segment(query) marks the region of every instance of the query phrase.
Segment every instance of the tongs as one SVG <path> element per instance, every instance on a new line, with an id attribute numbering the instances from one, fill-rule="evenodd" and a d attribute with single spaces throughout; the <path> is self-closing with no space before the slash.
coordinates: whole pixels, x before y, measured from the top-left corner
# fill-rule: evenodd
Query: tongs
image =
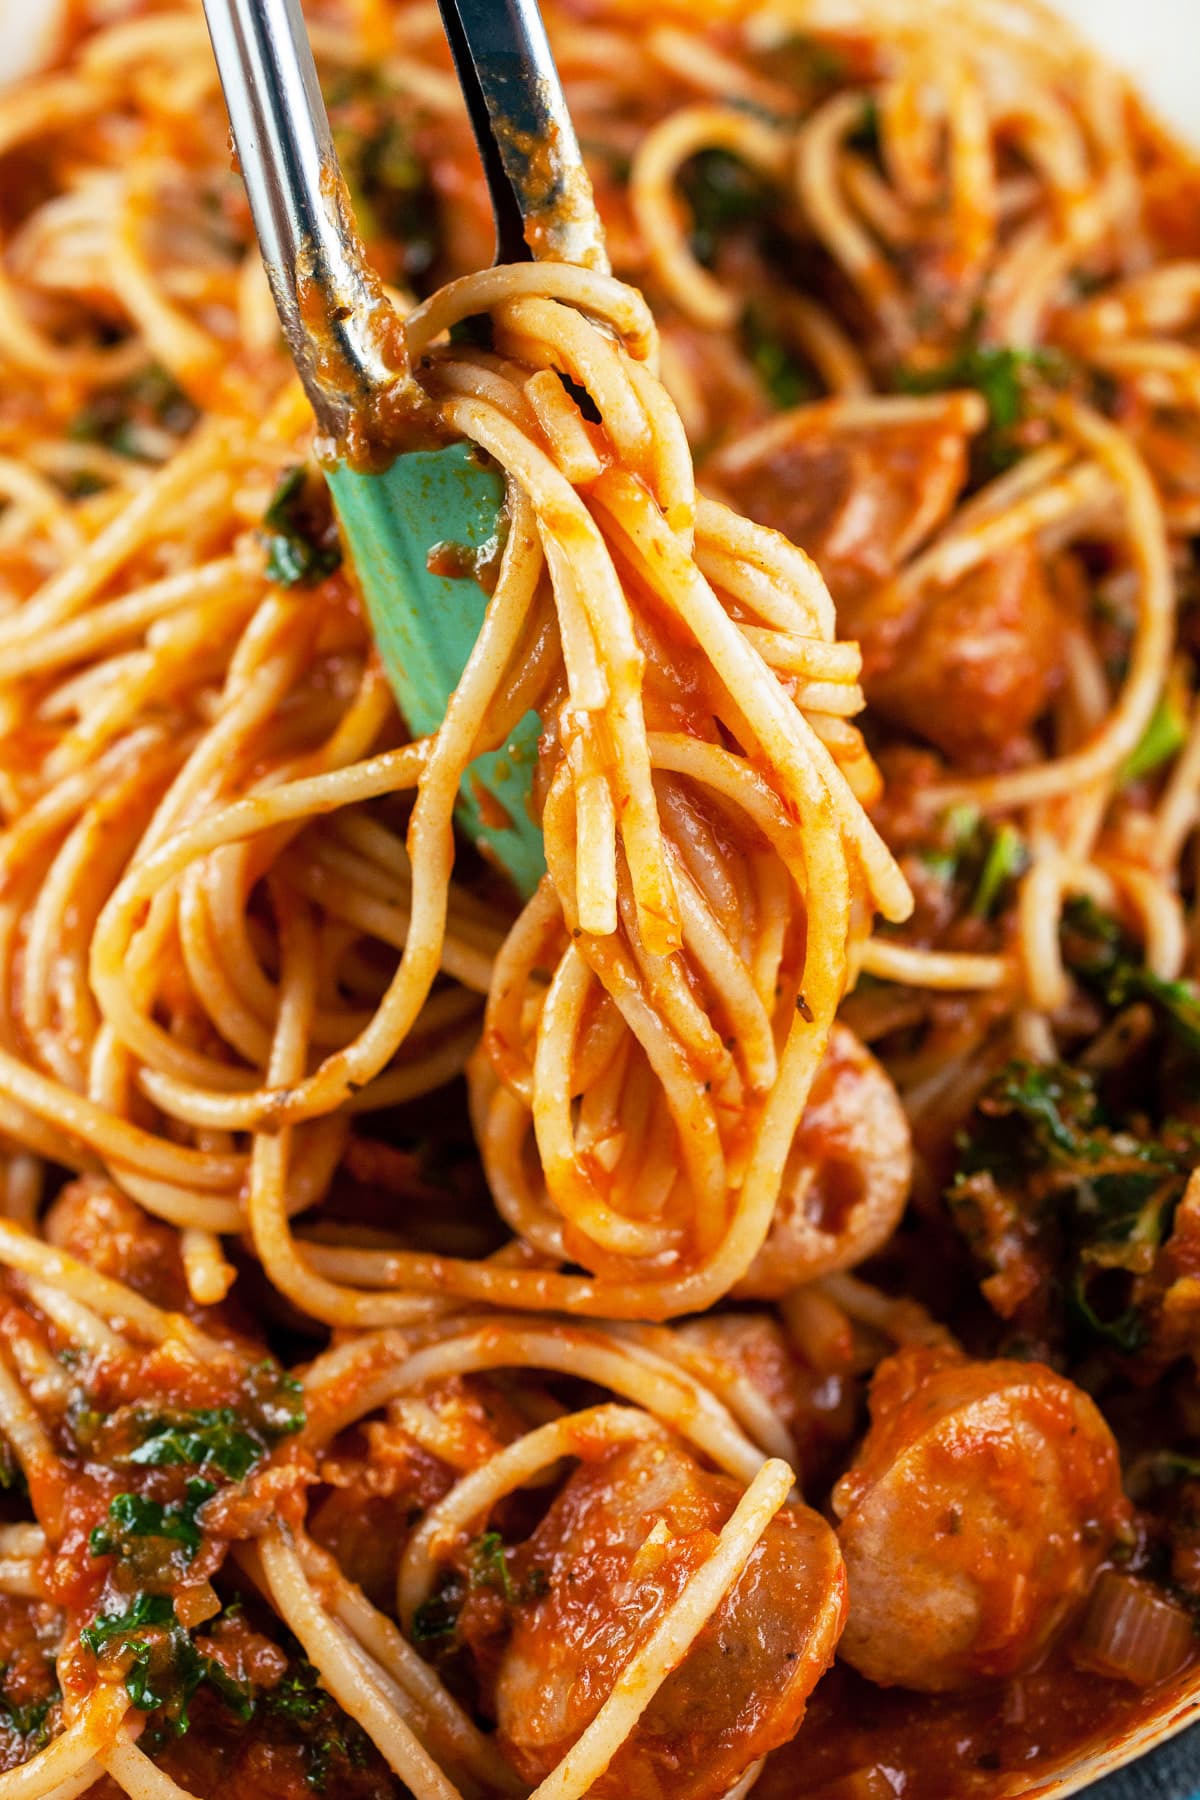
<path id="1" fill-rule="evenodd" d="M 381 396 L 410 373 L 397 364 L 395 318 L 363 252 L 338 164 L 299 0 L 204 0 L 204 9 L 263 260 L 287 343 L 317 420 L 325 473 L 378 647 L 405 720 L 416 737 L 436 731 L 480 629 L 487 598 L 474 578 L 431 571 L 431 554 L 446 543 L 478 551 L 495 539 L 504 497 L 504 479 L 463 445 L 399 455 L 381 469 L 354 452 L 359 420 L 379 416 Z M 592 194 L 536 0 L 438 0 L 484 169 L 496 222 L 496 262 L 541 258 L 608 269 Z M 529 895 L 544 868 L 541 834 L 528 805 L 540 720 L 530 712 L 504 746 L 477 757 L 462 784 L 457 813 L 463 831 Z"/>

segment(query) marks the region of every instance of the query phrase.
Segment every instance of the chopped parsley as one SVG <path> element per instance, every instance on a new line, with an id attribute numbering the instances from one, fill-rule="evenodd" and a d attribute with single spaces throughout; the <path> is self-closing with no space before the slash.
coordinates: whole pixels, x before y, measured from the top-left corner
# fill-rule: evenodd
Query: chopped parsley
<path id="1" fill-rule="evenodd" d="M 471 1547 L 470 1568 L 470 1585 L 474 1588 L 490 1588 L 500 1593 L 508 1604 L 515 1603 L 516 1593 L 507 1562 L 504 1542 L 499 1532 L 489 1531 L 481 1535 Z"/>

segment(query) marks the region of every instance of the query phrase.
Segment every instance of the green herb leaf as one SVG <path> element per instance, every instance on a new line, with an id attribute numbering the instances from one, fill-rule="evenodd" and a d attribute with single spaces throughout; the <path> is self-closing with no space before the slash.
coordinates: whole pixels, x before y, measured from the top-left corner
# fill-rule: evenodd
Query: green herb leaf
<path id="1" fill-rule="evenodd" d="M 174 1605 L 169 1596 L 144 1593 L 138 1593 L 123 1612 L 100 1615 L 80 1632 L 80 1642 L 96 1656 L 108 1648 L 123 1634 L 144 1626 L 165 1626 L 175 1623 Z"/>
<path id="2" fill-rule="evenodd" d="M 80 1632 L 80 1643 L 99 1659 L 117 1659 L 132 1703 L 139 1711 L 160 1713 L 163 1727 L 178 1736 L 188 1731 L 190 1700 L 201 1683 L 208 1683 L 226 1704 L 230 1704 L 239 1717 L 248 1718 L 254 1709 L 251 1692 L 232 1679 L 216 1660 L 200 1651 L 176 1615 L 170 1595 L 139 1592 L 122 1612 L 102 1614 Z"/>
<path id="3" fill-rule="evenodd" d="M 1101 1141 L 1088 1130 L 1096 1123 L 1097 1107 L 1094 1089 L 1089 1077 L 1058 1064 L 1041 1065 L 1016 1063 L 1003 1072 L 989 1092 L 995 1114 L 1017 1114 L 1031 1126 L 1035 1149 L 1043 1157 L 1091 1160 L 1102 1154 Z"/>
<path id="4" fill-rule="evenodd" d="M 198 1410 L 186 1416 L 183 1422 L 158 1420 L 151 1422 L 142 1443 L 129 1453 L 127 1461 L 140 1466 L 194 1465 L 198 1467 L 212 1466 L 234 1481 L 243 1480 L 268 1452 L 268 1446 L 258 1434 L 249 1429 L 232 1408 Z"/>
<path id="5" fill-rule="evenodd" d="M 1006 821 L 993 832 L 969 910 L 974 916 L 987 919 L 992 916 L 1007 884 L 1021 874 L 1029 864 L 1023 840 L 1014 826 Z"/>
<path id="6" fill-rule="evenodd" d="M 362 1768 L 370 1758 L 370 1745 L 365 1733 L 320 1685 L 318 1672 L 307 1659 L 299 1659 L 291 1665 L 281 1681 L 263 1696 L 264 1710 L 294 1727 L 300 1739 L 308 1787 L 319 1793 L 325 1792 L 334 1766 L 338 1761 Z"/>
<path id="7" fill-rule="evenodd" d="M 873 95 L 868 95 L 863 102 L 860 122 L 848 136 L 847 141 L 850 146 L 865 155 L 877 158 L 880 152 L 880 122 L 878 106 Z"/>
<path id="8" fill-rule="evenodd" d="M 700 262 L 708 265 L 713 260 L 721 237 L 734 228 L 762 222 L 775 207 L 775 191 L 750 167 L 725 149 L 714 148 L 700 152 L 685 165 L 681 175 L 681 188 L 692 215 L 691 241 L 693 252 Z"/>
<path id="9" fill-rule="evenodd" d="M 296 1723 L 310 1723 L 324 1712 L 329 1703 L 329 1696 L 319 1685 L 318 1673 L 311 1663 L 304 1661 L 291 1666 L 279 1683 L 269 1691 L 269 1708 L 279 1716 Z"/>
<path id="10" fill-rule="evenodd" d="M 1133 1355 L 1145 1346 L 1148 1339 L 1148 1324 L 1135 1306 L 1127 1306 L 1110 1319 L 1097 1312 L 1089 1297 L 1087 1270 L 1076 1269 L 1069 1290 L 1069 1304 L 1078 1319 L 1093 1337 L 1126 1355 Z"/>
<path id="11" fill-rule="evenodd" d="M 439 253 L 438 201 L 427 169 L 414 145 L 405 98 L 373 70 L 363 69 L 345 73 L 327 89 L 335 147 L 349 189 L 359 231 L 372 246 L 384 280 L 418 282 L 430 273 Z"/>
<path id="12" fill-rule="evenodd" d="M 266 571 L 269 579 L 285 586 L 313 586 L 331 574 L 341 565 L 342 553 L 333 524 L 315 513 L 308 472 L 304 465 L 295 465 L 282 476 L 264 516 L 267 553 Z"/>
<path id="13" fill-rule="evenodd" d="M 790 33 L 777 45 L 773 45 L 770 52 L 771 72 L 809 95 L 813 90 L 832 87 L 848 79 L 850 73 L 846 56 L 842 50 L 805 32 Z"/>
<path id="14" fill-rule="evenodd" d="M 167 370 L 153 362 L 119 387 L 98 391 L 70 423 L 67 434 L 77 442 L 97 443 L 119 455 L 136 460 L 157 460 L 161 454 L 154 436 L 164 432 L 175 437 L 183 436 L 196 421 L 198 411 Z"/>
<path id="15" fill-rule="evenodd" d="M 1161 1488 L 1170 1486 L 1180 1481 L 1191 1480 L 1200 1480 L 1200 1458 L 1168 1450 L 1157 1453 L 1140 1463 L 1140 1471 L 1152 1485 Z"/>
<path id="16" fill-rule="evenodd" d="M 1160 697 L 1141 739 L 1124 764 L 1122 774 L 1126 782 L 1136 781 L 1152 773 L 1175 756 L 1187 740 L 1188 728 L 1186 718 L 1170 692 L 1164 692 Z"/>
<path id="17" fill-rule="evenodd" d="M 119 1553 L 132 1537 L 162 1538 L 182 1544 L 191 1560 L 203 1541 L 203 1533 L 196 1520 L 196 1511 L 217 1491 L 211 1482 L 192 1478 L 188 1481 L 185 1501 L 166 1505 L 131 1492 L 117 1495 L 108 1508 L 108 1526 L 96 1526 L 89 1535 L 89 1549 L 93 1555 Z"/>
<path id="18" fill-rule="evenodd" d="M 1200 1057 L 1200 987 L 1187 980 L 1165 980 L 1134 959 L 1133 946 L 1116 921 L 1101 912 L 1088 897 L 1075 897 L 1069 902 L 1064 913 L 1064 950 L 1068 963 L 1085 982 L 1096 990 L 1110 1007 L 1118 1008 L 1140 998 L 1151 1004 L 1163 1026 L 1190 1057 Z"/>
<path id="19" fill-rule="evenodd" d="M 504 1542 L 499 1532 L 489 1531 L 481 1535 L 471 1547 L 470 1580 L 473 1588 L 487 1587 L 498 1591 L 509 1604 L 515 1603 L 516 1595 L 506 1557 Z"/>
<path id="20" fill-rule="evenodd" d="M 494 348 L 494 324 L 490 314 L 478 313 L 461 318 L 450 327 L 448 335 L 450 344 L 465 345 L 490 351 Z"/>
<path id="21" fill-rule="evenodd" d="M 51 1696 L 21 1705 L 0 1695 L 0 1720 L 11 1730 L 27 1740 L 26 1749 L 30 1755 L 48 1742 L 50 1737 L 49 1713 L 61 1701 L 61 1692 L 56 1687 Z"/>
<path id="22" fill-rule="evenodd" d="M 760 309 L 750 305 L 743 315 L 741 326 L 742 344 L 749 359 L 773 404 L 780 411 L 796 406 L 813 397 L 815 388 L 807 367 L 769 327 Z"/>
<path id="23" fill-rule="evenodd" d="M 964 862 L 974 855 L 978 847 L 983 817 L 978 808 L 969 804 L 960 804 L 949 808 L 941 815 L 937 823 L 937 839 L 935 843 L 918 851 L 918 858 L 924 868 L 948 887 L 957 877 Z"/>
<path id="24" fill-rule="evenodd" d="M 434 1643 L 455 1637 L 462 1596 L 446 1590 L 429 1598 L 418 1607 L 414 1615 L 411 1635 L 415 1643 Z"/>
<path id="25" fill-rule="evenodd" d="M 954 1222 L 989 1272 L 984 1289 L 1006 1318 L 1035 1295 L 1066 1294 L 1067 1338 L 1101 1343 L 1126 1355 L 1141 1350 L 1149 1340 L 1155 1293 L 1137 1285 L 1154 1270 L 1159 1249 L 1167 1239 L 1194 1160 L 1194 1148 L 1176 1134 L 1148 1140 L 1120 1127 L 1105 1109 L 1091 1075 L 1076 1067 L 1015 1063 L 1001 1073 L 985 1091 L 957 1145 L 960 1163 L 946 1196 Z M 1048 1321 L 1052 1328 L 1063 1319 L 1061 1301 L 1055 1301 Z"/>
<path id="26" fill-rule="evenodd" d="M 969 914 L 979 918 L 993 918 L 1007 901 L 1009 884 L 1023 873 L 1028 861 L 1023 839 L 1011 822 L 990 823 L 971 804 L 949 808 L 938 822 L 933 843 L 918 853 L 922 865 L 947 887 L 960 882 Z"/>
<path id="27" fill-rule="evenodd" d="M 983 451 L 987 474 L 999 473 L 1021 454 L 1013 434 L 1026 416 L 1031 376 L 1061 380 L 1066 366 L 1060 353 L 1047 350 L 1030 350 L 999 346 L 982 346 L 970 341 L 949 361 L 933 369 L 901 370 L 896 386 L 908 393 L 931 393 L 969 387 L 978 391 L 987 403 L 988 425 Z"/>

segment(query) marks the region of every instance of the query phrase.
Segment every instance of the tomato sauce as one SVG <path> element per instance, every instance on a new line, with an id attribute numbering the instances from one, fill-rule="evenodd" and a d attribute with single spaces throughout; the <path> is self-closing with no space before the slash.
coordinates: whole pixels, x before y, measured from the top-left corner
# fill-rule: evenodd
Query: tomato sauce
<path id="1" fill-rule="evenodd" d="M 1102 1749 L 1131 1735 L 1140 1724 L 1165 1712 L 1177 1697 L 1180 1717 L 1200 1720 L 1200 1695 L 1192 1694 L 1200 1652 L 1169 1684 L 1139 1695 L 1128 1685 L 1076 1668 L 1066 1650 L 1059 1649 L 1035 1672 L 964 1694 L 926 1695 L 875 1686 L 839 1662 L 817 1687 L 798 1737 L 771 1757 L 754 1791 L 755 1800 L 867 1800 L 966 1800 L 1026 1791 L 1032 1776 L 1043 1774 L 1048 1779 L 1089 1749 Z"/>

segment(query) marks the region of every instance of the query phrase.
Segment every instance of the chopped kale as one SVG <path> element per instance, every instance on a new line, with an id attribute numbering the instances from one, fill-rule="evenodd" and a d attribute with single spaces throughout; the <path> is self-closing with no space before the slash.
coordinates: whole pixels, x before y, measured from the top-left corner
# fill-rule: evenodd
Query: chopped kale
<path id="1" fill-rule="evenodd" d="M 131 1538 L 146 1537 L 168 1540 L 182 1545 L 190 1560 L 203 1542 L 203 1533 L 196 1519 L 197 1510 L 217 1491 L 211 1482 L 193 1478 L 188 1481 L 185 1501 L 166 1505 L 131 1492 L 118 1495 L 109 1505 L 107 1524 L 95 1527 L 89 1535 L 89 1549 L 93 1555 L 121 1554 Z"/>
<path id="2" fill-rule="evenodd" d="M 318 1674 L 314 1666 L 306 1660 L 294 1663 L 276 1686 L 269 1691 L 268 1704 L 270 1710 L 294 1723 L 308 1724 L 320 1716 L 329 1705 L 329 1695 L 320 1687 Z"/>
<path id="3" fill-rule="evenodd" d="M 192 1465 L 199 1467 L 212 1466 L 232 1480 L 244 1479 L 268 1451 L 266 1444 L 244 1426 L 237 1413 L 229 1408 L 199 1410 L 186 1416 L 188 1422 L 154 1421 L 142 1442 L 128 1454 L 128 1461 L 141 1466 Z"/>
<path id="4" fill-rule="evenodd" d="M 49 1715 L 62 1698 L 57 1686 L 51 1695 L 21 1705 L 0 1694 L 0 1723 L 26 1740 L 26 1751 L 28 1756 L 48 1743 L 51 1733 Z"/>
<path id="5" fill-rule="evenodd" d="M 935 842 L 920 850 L 919 859 L 923 867 L 938 880 L 948 886 L 957 880 L 964 865 L 975 856 L 983 817 L 976 806 L 961 803 L 946 810 L 939 818 Z"/>
<path id="6" fill-rule="evenodd" d="M 772 47 L 770 53 L 770 72 L 792 85 L 806 95 L 835 86 L 849 78 L 850 72 L 846 55 L 839 48 L 805 32 L 794 32 Z"/>
<path id="7" fill-rule="evenodd" d="M 467 316 L 455 322 L 450 328 L 448 336 L 452 344 L 460 344 L 490 351 L 494 346 L 494 325 L 491 316 L 485 312 Z"/>
<path id="8" fill-rule="evenodd" d="M 1009 883 L 1018 877 L 1029 864 L 1022 838 L 1014 826 L 1006 822 L 992 831 L 969 911 L 977 917 L 988 918 L 993 915 Z"/>
<path id="9" fill-rule="evenodd" d="M 169 1734 L 181 1736 L 189 1729 L 189 1707 L 196 1690 L 205 1682 L 239 1718 L 248 1719 L 255 1709 L 251 1690 L 234 1680 L 215 1658 L 200 1650 L 176 1616 L 170 1595 L 138 1592 L 122 1612 L 102 1614 L 80 1632 L 80 1643 L 99 1660 L 116 1664 L 124 1679 L 132 1704 L 140 1711 L 157 1714 L 157 1724 Z"/>
<path id="10" fill-rule="evenodd" d="M 27 1482 L 24 1470 L 8 1438 L 0 1433 L 0 1490 L 20 1494 L 27 1493 Z"/>
<path id="11" fill-rule="evenodd" d="M 452 1588 L 443 1590 L 427 1599 L 415 1611 L 411 1634 L 414 1642 L 433 1644 L 453 1638 L 456 1634 L 462 1598 L 461 1594 Z"/>
<path id="12" fill-rule="evenodd" d="M 153 362 L 117 388 L 103 390 L 94 395 L 69 424 L 69 436 L 77 441 L 99 444 L 119 455 L 135 460 L 159 461 L 161 452 L 154 435 L 164 432 L 173 437 L 183 436 L 197 420 L 197 410 L 166 369 Z"/>
<path id="13" fill-rule="evenodd" d="M 691 244 L 693 252 L 700 262 L 707 265 L 713 263 L 721 237 L 739 226 L 760 224 L 774 209 L 776 198 L 773 188 L 740 159 L 724 149 L 713 148 L 699 152 L 682 170 L 681 187 L 692 216 Z"/>
<path id="14" fill-rule="evenodd" d="M 370 1756 L 370 1740 L 354 1720 L 345 1715 L 330 1694 L 320 1686 L 318 1671 L 306 1658 L 296 1659 L 278 1684 L 263 1695 L 264 1712 L 286 1722 L 299 1733 L 308 1787 L 319 1794 L 327 1791 L 330 1777 L 338 1762 L 361 1768 Z"/>
<path id="15" fill-rule="evenodd" d="M 1119 925 L 1086 897 L 1072 898 L 1064 913 L 1064 954 L 1077 975 L 1113 1009 L 1139 999 L 1148 1003 L 1163 1027 L 1189 1059 L 1200 1057 L 1200 990 L 1194 982 L 1160 978 L 1137 960 L 1133 945 Z"/>
<path id="16" fill-rule="evenodd" d="M 934 368 L 901 370 L 896 384 L 904 392 L 922 394 L 970 387 L 981 394 L 987 406 L 988 426 L 977 448 L 978 474 L 982 477 L 998 474 L 1015 462 L 1022 453 L 1017 432 L 1027 417 L 1033 380 L 1061 380 L 1066 365 L 1060 353 L 1047 350 L 1028 350 L 1002 346 L 982 346 L 970 339 L 950 360 Z"/>
<path id="17" fill-rule="evenodd" d="M 1174 694 L 1169 689 L 1160 696 L 1141 739 L 1124 764 L 1122 772 L 1125 782 L 1139 780 L 1153 773 L 1177 754 L 1187 740 L 1187 720 L 1185 711 Z"/>
<path id="18" fill-rule="evenodd" d="M 524 1582 L 523 1599 L 530 1601 L 537 1601 L 545 1597 L 551 1592 L 552 1584 L 549 1571 L 539 1565 L 534 1565 L 528 1571 Z"/>
<path id="19" fill-rule="evenodd" d="M 742 345 L 766 392 L 777 409 L 784 411 L 814 397 L 815 388 L 807 367 L 770 328 L 760 309 L 750 305 L 743 315 L 741 323 Z"/>
<path id="20" fill-rule="evenodd" d="M 1027 868 L 1027 851 L 1018 830 L 1009 822 L 991 823 L 974 806 L 962 805 L 950 808 L 940 821 L 934 843 L 919 853 L 922 866 L 945 886 L 959 886 L 968 913 L 979 918 L 993 918 L 1003 911 L 1011 896 L 1011 885 Z"/>
<path id="21" fill-rule="evenodd" d="M 1165 1450 L 1141 1461 L 1138 1472 L 1150 1485 L 1160 1488 L 1165 1488 L 1182 1481 L 1200 1480 L 1200 1457 L 1186 1455 L 1177 1451 Z"/>
<path id="22" fill-rule="evenodd" d="M 1137 1306 L 1131 1303 L 1107 1315 L 1101 1313 L 1093 1303 L 1089 1293 L 1088 1270 L 1078 1267 L 1073 1273 L 1068 1293 L 1068 1306 L 1076 1321 L 1093 1339 L 1106 1344 L 1122 1354 L 1133 1355 L 1145 1347 L 1149 1336 L 1147 1321 Z"/>
<path id="23" fill-rule="evenodd" d="M 1126 1355 L 1144 1348 L 1151 1333 L 1150 1305 L 1138 1283 L 1152 1272 L 1188 1180 L 1193 1154 L 1169 1139 L 1147 1141 L 1122 1125 L 1104 1104 L 1090 1073 L 1064 1065 L 1013 1063 L 989 1085 L 957 1142 L 958 1162 L 947 1196 L 952 1219 L 989 1273 L 983 1290 L 1007 1318 L 1020 1310 L 1008 1301 L 1016 1271 L 1025 1268 L 1025 1286 L 1017 1281 L 1018 1302 L 1039 1292 L 1048 1318 L 1063 1310 L 1069 1343 L 1081 1348 L 1098 1342 Z M 1054 1291 L 1063 1296 L 1061 1309 L 1052 1304 Z"/>
<path id="24" fill-rule="evenodd" d="M 413 140 L 405 97 L 375 71 L 364 69 L 344 73 L 328 85 L 327 96 L 335 145 L 361 234 L 367 239 L 384 280 L 418 284 L 430 273 L 439 252 L 439 237 L 436 196 L 424 163 Z"/>
<path id="25" fill-rule="evenodd" d="M 122 1613 L 102 1614 L 80 1633 L 80 1642 L 99 1659 L 119 1662 L 131 1701 L 140 1712 L 163 1712 L 164 1720 L 178 1736 L 188 1730 L 188 1710 L 192 1696 L 206 1675 L 206 1659 L 197 1651 L 187 1631 L 176 1618 L 173 1601 L 168 1595 L 138 1593 Z"/>
<path id="26" fill-rule="evenodd" d="M 296 465 L 283 474 L 264 516 L 268 578 L 284 586 L 311 586 L 325 579 L 341 565 L 342 553 L 323 484 L 318 498 L 316 482 L 304 465 Z"/>
<path id="27" fill-rule="evenodd" d="M 878 107 L 874 96 L 867 96 L 863 104 L 860 122 L 853 132 L 849 134 L 847 141 L 851 147 L 863 154 L 878 159 L 880 152 L 880 123 Z"/>
<path id="28" fill-rule="evenodd" d="M 145 1416 L 141 1420 L 142 1439 L 123 1459 L 138 1466 L 188 1466 L 217 1471 L 235 1482 L 244 1479 L 268 1453 L 273 1444 L 301 1429 L 305 1422 L 301 1385 L 270 1358 L 250 1369 L 245 1408 L 222 1407 Z"/>
<path id="29" fill-rule="evenodd" d="M 267 1356 L 250 1371 L 254 1387 L 254 1404 L 258 1427 L 270 1444 L 303 1430 L 306 1423 L 303 1383 L 272 1358 Z"/>

